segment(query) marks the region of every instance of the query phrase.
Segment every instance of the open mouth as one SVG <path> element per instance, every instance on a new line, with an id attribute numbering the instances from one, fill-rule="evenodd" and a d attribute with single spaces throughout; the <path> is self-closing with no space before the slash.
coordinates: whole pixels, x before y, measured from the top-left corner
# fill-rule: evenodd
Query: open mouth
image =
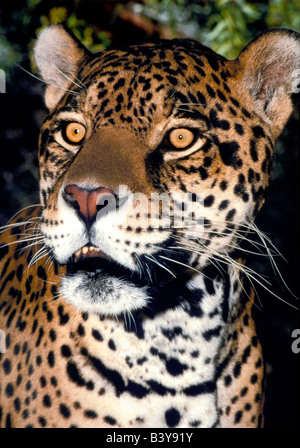
<path id="1" fill-rule="evenodd" d="M 99 271 L 106 271 L 110 264 L 115 264 L 112 259 L 99 248 L 96 247 L 89 243 L 78 250 L 71 256 L 67 264 L 67 270 L 69 274 L 75 274 L 80 271 L 92 273 L 99 273 Z"/>
<path id="2" fill-rule="evenodd" d="M 80 309 L 107 314 L 113 313 L 115 314 L 125 310 L 136 310 L 145 306 L 151 296 L 151 308 L 146 312 L 153 313 L 159 312 L 166 308 L 177 306 L 185 293 L 179 286 L 185 273 L 178 272 L 178 277 L 170 274 L 170 269 L 165 270 L 153 263 L 148 265 L 148 270 L 142 269 L 134 271 L 119 263 L 95 246 L 89 244 L 74 253 L 67 264 L 67 274 L 64 279 L 63 294 L 69 297 L 69 301 L 76 304 Z"/>
<path id="3" fill-rule="evenodd" d="M 88 244 L 75 252 L 67 264 L 67 273 L 70 275 L 75 275 L 79 273 L 83 273 L 91 279 L 114 277 L 115 278 L 131 280 L 131 282 L 136 283 L 140 286 L 144 286 L 148 284 L 148 280 L 145 278 L 143 279 L 139 274 L 120 264 L 110 257 L 100 249 L 90 244 Z"/>
<path id="4" fill-rule="evenodd" d="M 129 281 L 139 287 L 146 286 L 154 287 L 154 285 L 159 286 L 167 284 L 177 276 L 185 272 L 184 266 L 188 266 L 186 258 L 189 255 L 185 253 L 176 253 L 175 262 L 168 265 L 166 261 L 162 264 L 158 254 L 157 258 L 161 262 L 150 261 L 148 256 L 139 256 L 139 269 L 132 270 L 112 258 L 99 248 L 94 246 L 90 243 L 77 250 L 71 257 L 67 265 L 67 275 L 72 276 L 79 274 L 83 275 L 90 281 L 97 281 L 101 283 L 106 279 L 113 278 L 117 278 L 122 281 Z M 132 253 L 132 257 L 135 258 L 136 253 Z"/>

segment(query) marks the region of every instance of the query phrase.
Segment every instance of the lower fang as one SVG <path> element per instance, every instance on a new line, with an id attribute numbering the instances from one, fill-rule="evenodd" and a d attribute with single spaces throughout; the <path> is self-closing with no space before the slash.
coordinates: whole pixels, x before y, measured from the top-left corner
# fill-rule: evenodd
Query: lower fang
<path id="1" fill-rule="evenodd" d="M 75 257 L 78 258 L 80 257 L 81 251 L 82 250 L 79 250 L 75 252 Z"/>

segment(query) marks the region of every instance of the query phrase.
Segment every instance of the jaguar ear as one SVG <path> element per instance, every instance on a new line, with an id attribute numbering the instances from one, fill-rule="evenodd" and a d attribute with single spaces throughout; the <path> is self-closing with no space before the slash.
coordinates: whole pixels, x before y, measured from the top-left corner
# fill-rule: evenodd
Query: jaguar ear
<path id="1" fill-rule="evenodd" d="M 39 36 L 34 49 L 35 63 L 43 79 L 47 85 L 45 92 L 45 101 L 46 105 L 50 110 L 54 108 L 64 93 L 74 81 L 80 67 L 84 63 L 90 54 L 81 44 L 73 34 L 62 25 L 53 25 L 44 29 Z"/>
<path id="2" fill-rule="evenodd" d="M 300 76 L 300 34 L 289 30 L 272 30 L 263 34 L 250 43 L 240 54 L 236 62 L 237 71 L 236 75 L 243 90 L 249 92 L 254 104 L 254 110 L 264 119 L 268 122 L 275 138 L 277 138 L 284 126 L 292 111 L 292 104 L 290 96 L 298 91 L 297 86 Z"/>

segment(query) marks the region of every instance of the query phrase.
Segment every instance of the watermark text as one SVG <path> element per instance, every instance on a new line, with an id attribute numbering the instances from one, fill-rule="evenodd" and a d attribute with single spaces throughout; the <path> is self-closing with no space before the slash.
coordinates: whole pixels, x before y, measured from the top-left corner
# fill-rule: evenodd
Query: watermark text
<path id="1" fill-rule="evenodd" d="M 0 353 L 5 353 L 6 351 L 6 336 L 4 330 L 0 329 Z"/>
<path id="2" fill-rule="evenodd" d="M 292 338 L 294 338 L 294 340 L 292 343 L 291 348 L 293 353 L 298 354 L 300 351 L 300 329 L 294 329 L 291 335 Z"/>

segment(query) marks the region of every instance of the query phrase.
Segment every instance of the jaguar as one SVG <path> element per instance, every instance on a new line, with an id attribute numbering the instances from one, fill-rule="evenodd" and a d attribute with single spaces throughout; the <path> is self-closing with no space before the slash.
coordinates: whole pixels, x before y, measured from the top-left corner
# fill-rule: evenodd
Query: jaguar
<path id="1" fill-rule="evenodd" d="M 247 265 L 247 246 L 250 234 L 259 232 L 254 221 L 266 198 L 275 143 L 292 111 L 291 96 L 299 63 L 299 33 L 284 29 L 267 31 L 249 43 L 235 60 L 228 60 L 195 41 L 187 39 L 163 40 L 132 45 L 91 54 L 64 25 L 51 25 L 40 33 L 33 52 L 36 66 L 45 85 L 45 102 L 48 112 L 41 129 L 39 141 L 40 205 L 25 208 L 3 230 L 1 238 L 1 293 L 0 310 L 1 346 L 0 427 L 69 428 L 183 428 L 262 427 L 265 379 L 263 356 L 253 317 L 255 275 Z"/>

